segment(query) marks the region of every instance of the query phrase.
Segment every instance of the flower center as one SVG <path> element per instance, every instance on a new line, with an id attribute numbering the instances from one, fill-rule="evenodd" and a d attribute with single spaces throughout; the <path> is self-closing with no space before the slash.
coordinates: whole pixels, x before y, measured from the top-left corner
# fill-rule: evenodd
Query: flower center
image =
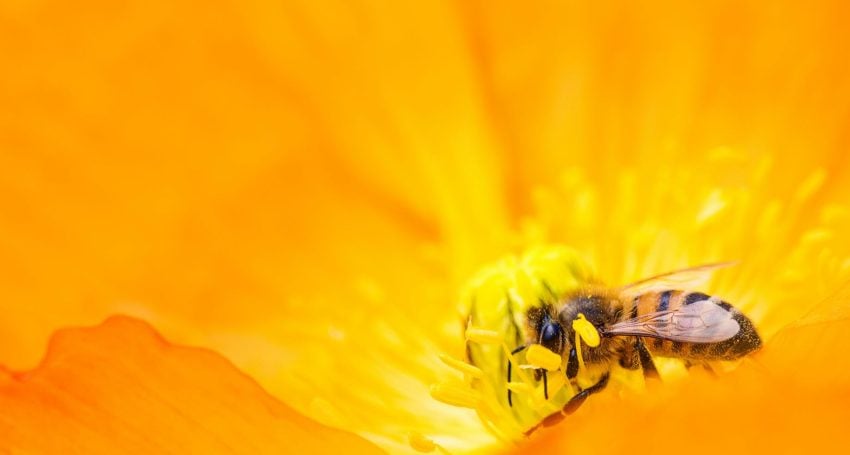
<path id="1" fill-rule="evenodd" d="M 467 355 L 465 361 L 445 355 L 440 357 L 444 363 L 459 373 L 459 377 L 452 378 L 431 387 L 431 396 L 441 402 L 474 410 L 489 431 L 504 441 L 515 441 L 548 416 L 559 411 L 570 397 L 577 392 L 564 375 L 564 361 L 562 355 L 534 342 L 528 332 L 527 310 L 542 300 L 554 300 L 591 279 L 588 270 L 573 250 L 561 246 L 533 250 L 520 258 L 510 258 L 485 269 L 471 281 L 464 298 L 468 318 L 465 333 Z M 598 345 L 599 338 L 594 327 L 582 316 L 574 323 L 588 347 Z"/>

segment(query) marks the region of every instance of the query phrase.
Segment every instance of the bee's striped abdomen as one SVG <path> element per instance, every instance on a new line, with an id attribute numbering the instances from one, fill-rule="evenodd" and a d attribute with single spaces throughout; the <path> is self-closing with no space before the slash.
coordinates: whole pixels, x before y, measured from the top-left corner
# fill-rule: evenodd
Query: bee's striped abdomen
<path id="1" fill-rule="evenodd" d="M 645 293 L 634 298 L 632 302 L 626 303 L 623 313 L 632 319 L 641 317 L 653 313 L 669 311 L 674 312 L 687 305 L 711 299 L 718 306 L 732 314 L 732 318 L 737 322 L 740 328 L 738 332 L 730 338 L 720 342 L 700 343 L 677 341 L 660 338 L 644 337 L 644 343 L 653 354 L 665 357 L 672 357 L 695 360 L 732 360 L 743 356 L 758 349 L 761 345 L 761 341 L 751 321 L 728 303 L 699 292 L 690 292 L 674 290 Z"/>

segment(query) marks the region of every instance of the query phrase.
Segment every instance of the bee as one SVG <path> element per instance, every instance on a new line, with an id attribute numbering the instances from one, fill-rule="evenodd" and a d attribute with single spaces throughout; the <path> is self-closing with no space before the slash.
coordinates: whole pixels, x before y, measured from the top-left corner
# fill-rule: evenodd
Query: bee
<path id="1" fill-rule="evenodd" d="M 682 284 L 693 282 L 730 263 L 718 263 L 683 269 L 655 276 L 618 288 L 611 288 L 593 284 L 584 285 L 547 301 L 543 299 L 525 309 L 524 340 L 514 348 L 507 360 L 507 383 L 511 381 L 512 358 L 535 344 L 541 345 L 562 358 L 561 370 L 578 392 L 567 400 L 560 411 L 550 414 L 534 427 L 552 425 L 573 412 L 591 395 L 606 388 L 612 367 L 617 364 L 628 370 L 642 369 L 644 377 L 659 377 L 653 356 L 679 358 L 691 364 L 704 364 L 711 361 L 738 359 L 759 349 L 762 342 L 751 320 L 723 299 L 699 292 L 683 290 Z M 580 369 L 595 372 L 594 384 L 581 389 L 577 381 Z M 548 400 L 547 370 L 539 369 L 535 379 L 544 381 L 544 391 Z M 507 390 L 507 403 L 512 406 L 511 391 Z"/>

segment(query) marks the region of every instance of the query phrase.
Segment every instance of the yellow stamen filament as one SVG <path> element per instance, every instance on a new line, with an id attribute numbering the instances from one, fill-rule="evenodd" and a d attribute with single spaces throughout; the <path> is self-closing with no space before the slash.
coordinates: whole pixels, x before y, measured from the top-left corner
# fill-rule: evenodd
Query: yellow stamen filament
<path id="1" fill-rule="evenodd" d="M 433 384 L 430 389 L 430 395 L 435 399 L 444 403 L 460 407 L 475 409 L 479 406 L 481 399 L 480 395 L 474 390 L 470 388 L 447 383 Z"/>
<path id="2" fill-rule="evenodd" d="M 451 367 L 471 377 L 475 378 L 479 378 L 483 377 L 483 371 L 477 367 L 468 363 L 461 361 L 444 354 L 440 354 L 439 357 L 442 362 Z"/>
<path id="3" fill-rule="evenodd" d="M 470 379 L 479 379 L 487 377 L 481 369 L 446 355 L 439 355 L 440 360 L 449 366 L 464 373 L 468 384 L 460 384 L 454 381 L 431 385 L 431 397 L 439 401 L 454 406 L 474 409 L 488 428 L 499 438 L 511 442 L 515 433 L 524 431 L 524 426 L 518 426 L 512 418 L 506 419 L 502 403 L 498 400 L 507 389 L 517 394 L 516 400 L 521 395 L 530 408 L 547 414 L 556 409 L 552 402 L 544 399 L 542 391 L 528 373 L 528 369 L 544 368 L 550 371 L 557 371 L 563 362 L 560 356 L 540 345 L 530 345 L 523 354 L 524 363 L 533 363 L 533 365 L 521 364 L 506 342 L 504 333 L 468 325 L 465 334 L 467 342 L 491 346 L 496 345 L 500 346 L 506 358 L 513 364 L 516 380 L 504 385 L 501 390 L 496 391 L 488 381 L 470 381 Z M 565 386 L 564 381 L 554 380 L 550 386 L 550 392 L 559 390 Z M 419 440 L 413 443 L 423 443 L 419 446 L 425 450 L 431 447 Z M 436 449 L 443 453 L 449 453 L 437 444 Z"/>
<path id="4" fill-rule="evenodd" d="M 509 435 L 510 434 L 505 432 L 506 428 L 496 423 L 499 422 L 504 423 L 501 407 L 493 400 L 488 400 L 483 402 L 476 410 L 479 415 L 487 427 L 489 429 L 499 438 L 506 442 L 512 441 Z M 515 431 L 519 431 L 519 429 L 515 427 Z M 445 449 L 441 449 L 446 453 Z"/>
<path id="5" fill-rule="evenodd" d="M 534 366 L 545 369 L 549 371 L 555 371 L 559 369 L 561 364 L 561 356 L 558 355 L 541 345 L 535 344 L 529 347 L 526 354 L 526 361 Z"/>
<path id="6" fill-rule="evenodd" d="M 511 351 L 505 343 L 502 343 L 502 348 L 507 358 L 515 365 L 519 365 L 519 364 L 515 356 L 511 352 Z M 526 373 L 523 368 L 516 368 L 516 372 L 520 379 L 524 382 L 529 384 L 533 384 L 530 377 Z"/>
<path id="7" fill-rule="evenodd" d="M 503 343 L 504 339 L 503 335 L 496 331 L 472 327 L 468 327 L 466 331 L 466 340 L 481 344 L 498 345 Z"/>

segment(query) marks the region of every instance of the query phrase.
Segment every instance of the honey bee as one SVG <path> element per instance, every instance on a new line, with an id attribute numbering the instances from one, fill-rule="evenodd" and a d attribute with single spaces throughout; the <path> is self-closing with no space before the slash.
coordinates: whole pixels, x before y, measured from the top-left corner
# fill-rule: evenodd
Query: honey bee
<path id="1" fill-rule="evenodd" d="M 565 376 L 574 384 L 581 364 L 587 368 L 602 369 L 598 381 L 589 387 L 581 389 L 567 401 L 562 410 L 547 417 L 540 423 L 546 427 L 575 411 L 591 394 L 601 391 L 608 383 L 610 366 L 615 362 L 627 369 L 642 369 L 645 377 L 657 377 L 658 373 L 653 361 L 653 356 L 680 358 L 691 363 L 738 359 L 760 348 L 762 342 L 751 320 L 728 303 L 715 296 L 670 288 L 674 284 L 686 282 L 730 264 L 720 263 L 684 269 L 656 276 L 615 289 L 598 286 L 589 286 L 570 293 L 552 304 L 546 303 L 529 308 L 526 315 L 527 344 L 518 346 L 512 353 L 519 353 L 533 344 L 538 344 L 561 356 L 565 362 Z M 511 365 L 508 361 L 508 382 Z"/>
<path id="2" fill-rule="evenodd" d="M 549 400 L 548 373 L 561 372 L 576 392 L 565 401 L 558 411 L 527 422 L 533 426 L 526 434 L 538 427 L 552 425 L 573 412 L 591 395 L 606 388 L 612 368 L 617 365 L 627 370 L 642 370 L 644 378 L 658 377 L 653 356 L 678 358 L 689 364 L 706 364 L 713 361 L 738 359 L 759 349 L 762 342 L 751 320 L 731 305 L 718 297 L 691 290 L 713 272 L 732 263 L 717 263 L 688 268 L 654 276 L 619 288 L 605 287 L 586 277 L 579 278 L 575 285 L 552 291 L 545 280 L 539 281 L 548 296 L 540 295 L 534 303 L 524 299 L 522 304 L 512 304 L 516 299 L 507 298 L 505 306 L 507 317 L 501 320 L 491 311 L 493 326 L 504 324 L 507 342 L 506 352 L 501 355 L 503 398 L 516 416 L 528 415 L 529 411 L 515 408 L 510 387 L 514 361 L 541 346 L 560 357 L 560 366 L 535 369 L 534 381 L 542 382 L 545 398 Z M 468 359 L 473 365 L 495 357 L 497 351 L 471 350 L 468 344 Z M 469 321 L 485 323 L 484 312 L 473 305 Z"/>

